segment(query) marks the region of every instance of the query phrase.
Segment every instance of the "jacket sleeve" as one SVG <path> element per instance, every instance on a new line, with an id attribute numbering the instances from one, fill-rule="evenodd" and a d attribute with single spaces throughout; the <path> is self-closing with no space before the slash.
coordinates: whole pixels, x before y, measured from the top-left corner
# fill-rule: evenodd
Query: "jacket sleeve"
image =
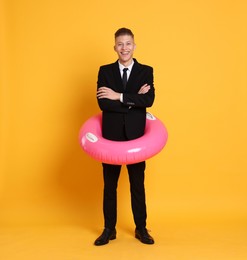
<path id="1" fill-rule="evenodd" d="M 149 67 L 149 69 L 145 79 L 145 83 L 149 85 L 150 85 L 150 89 L 146 94 L 130 93 L 124 93 L 123 96 L 123 103 L 125 106 L 138 107 L 151 107 L 154 101 L 155 97 L 155 90 L 153 81 L 153 68 L 151 67 Z"/>
<path id="2" fill-rule="evenodd" d="M 128 111 L 128 107 L 126 106 L 118 100 L 112 100 L 104 98 L 102 99 L 98 99 L 97 97 L 98 104 L 101 110 L 104 111 L 112 112 L 127 113 Z M 98 89 L 101 87 L 105 86 L 106 87 L 110 87 L 108 83 L 107 76 L 107 74 L 103 66 L 101 67 L 100 67 L 98 75 L 97 88 Z M 113 90 L 115 91 L 114 88 Z"/>

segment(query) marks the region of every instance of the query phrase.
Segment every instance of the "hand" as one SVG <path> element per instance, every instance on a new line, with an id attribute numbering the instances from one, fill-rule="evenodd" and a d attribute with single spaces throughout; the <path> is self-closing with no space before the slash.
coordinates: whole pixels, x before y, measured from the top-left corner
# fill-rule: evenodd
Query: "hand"
<path id="1" fill-rule="evenodd" d="M 109 88 L 105 87 L 100 87 L 97 91 L 97 98 L 100 99 L 106 98 L 112 100 L 120 100 L 120 93 L 116 92 Z"/>
<path id="2" fill-rule="evenodd" d="M 146 84 L 144 84 L 140 89 L 138 92 L 138 94 L 146 94 L 150 89 L 150 85 Z"/>

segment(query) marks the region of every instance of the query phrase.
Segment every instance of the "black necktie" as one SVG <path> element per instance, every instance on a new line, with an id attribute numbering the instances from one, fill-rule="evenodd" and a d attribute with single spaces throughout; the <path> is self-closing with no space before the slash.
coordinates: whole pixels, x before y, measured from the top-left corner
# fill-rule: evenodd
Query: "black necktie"
<path id="1" fill-rule="evenodd" d="M 124 68 L 123 70 L 122 83 L 123 81 L 124 90 L 126 88 L 127 80 L 127 72 L 128 68 Z"/>

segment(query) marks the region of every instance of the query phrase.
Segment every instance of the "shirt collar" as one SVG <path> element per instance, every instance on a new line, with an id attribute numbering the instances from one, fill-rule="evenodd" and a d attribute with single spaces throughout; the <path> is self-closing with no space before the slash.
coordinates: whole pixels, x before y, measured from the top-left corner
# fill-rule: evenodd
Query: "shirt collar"
<path id="1" fill-rule="evenodd" d="M 134 60 L 132 58 L 132 61 L 130 65 L 126 67 L 123 65 L 118 61 L 120 71 L 121 71 L 125 68 L 128 68 L 129 71 L 131 71 L 134 64 Z"/>

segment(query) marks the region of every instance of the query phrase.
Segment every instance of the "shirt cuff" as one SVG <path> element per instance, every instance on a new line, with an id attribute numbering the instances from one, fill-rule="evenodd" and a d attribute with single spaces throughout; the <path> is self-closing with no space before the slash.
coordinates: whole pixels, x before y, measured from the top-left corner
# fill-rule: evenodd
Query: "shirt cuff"
<path id="1" fill-rule="evenodd" d="M 123 93 L 120 93 L 120 102 L 123 103 Z"/>

